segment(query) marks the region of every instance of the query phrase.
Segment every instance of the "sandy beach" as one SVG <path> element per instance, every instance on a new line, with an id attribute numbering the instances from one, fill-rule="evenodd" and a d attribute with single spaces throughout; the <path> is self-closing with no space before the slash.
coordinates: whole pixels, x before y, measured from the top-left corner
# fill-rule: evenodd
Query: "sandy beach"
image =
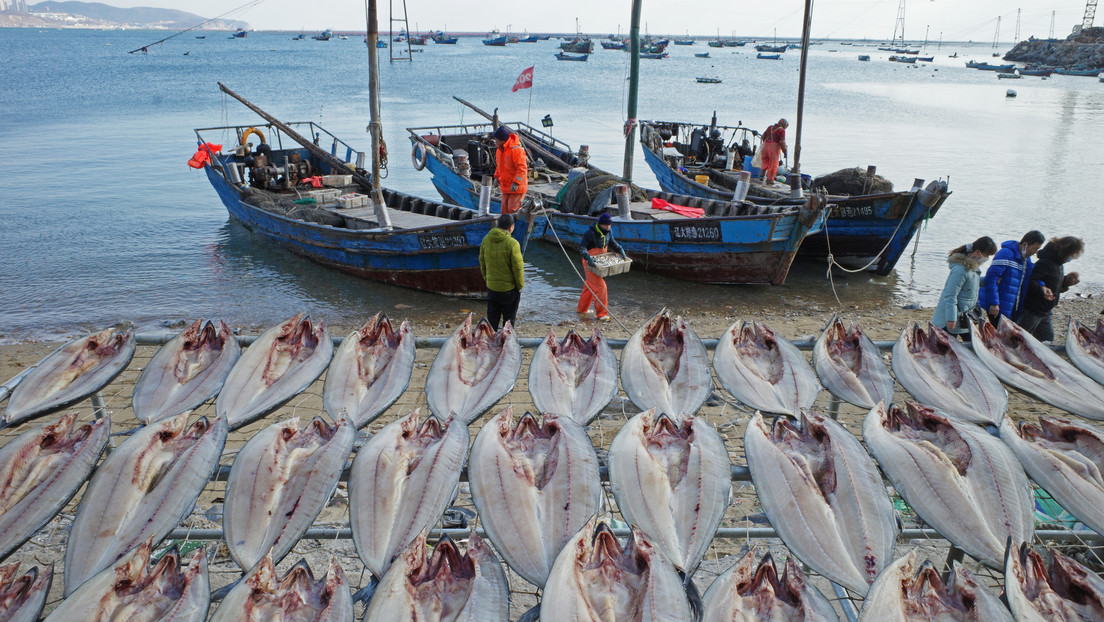
<path id="1" fill-rule="evenodd" d="M 792 307 L 766 311 L 754 297 L 743 297 L 734 289 L 732 304 L 723 312 L 698 312 L 688 308 L 671 308 L 673 313 L 682 315 L 703 339 L 717 338 L 734 322 L 745 318 L 764 322 L 791 341 L 816 337 L 833 314 Z M 304 556 L 317 574 L 323 573 L 330 556 L 339 558 L 354 591 L 367 584 L 369 577 L 349 540 L 302 540 L 280 565 L 281 573 Z M 845 309 L 842 314 L 845 320 L 858 322 L 874 340 L 895 340 L 909 321 L 927 322 L 933 311 L 885 304 Z M 715 392 L 699 413 L 721 432 L 734 465 L 745 465 L 742 440 L 749 413 L 715 382 Z M 239 447 L 258 430 L 294 415 L 304 421 L 322 415 L 322 379 L 272 414 L 231 434 L 220 463 L 230 466 Z M 67 530 L 76 508 L 76 501 L 64 509 L 56 519 L 9 558 L 27 564 L 55 564 L 55 573 L 61 574 Z M 115 433 L 137 428 L 129 397 L 139 373 L 157 348 L 142 345 L 128 369 L 102 392 Z M 483 309 L 473 303 L 458 310 L 385 309 L 394 318 L 408 317 L 417 336 L 448 336 L 463 319 L 465 307 L 480 316 Z M 373 431 L 420 406 L 425 410 L 424 381 L 436 350 L 419 349 L 409 388 L 395 405 L 366 429 Z M 620 393 L 588 430 L 601 458 L 619 427 L 639 410 Z M 750 482 L 733 482 L 733 499 L 722 527 L 761 527 L 766 525 Z M 0 377 L 7 379 L 19 373 L 60 345 L 56 343 L 28 342 L 0 346 Z M 717 539 L 694 580 L 703 593 L 714 577 L 736 561 L 726 557 L 738 553 L 749 541 Z M 223 482 L 210 483 L 183 527 L 219 528 L 224 487 Z M 1095 324 L 1102 307 L 1100 299 L 1070 295 L 1065 296 L 1055 315 L 1055 327 L 1063 336 L 1067 316 Z M 223 544 L 207 543 L 213 590 L 235 581 L 241 575 Z M 551 327 L 560 338 L 571 328 L 587 336 L 596 324 L 592 317 L 580 321 L 573 313 L 555 325 L 524 322 L 518 329 L 522 337 L 545 337 Z M 523 366 L 515 389 L 490 412 L 496 413 L 509 404 L 518 412 L 534 409 L 527 391 L 527 369 L 533 350 L 525 348 Z M 343 482 L 330 504 L 316 522 L 315 527 L 335 527 L 348 525 L 347 493 Z M 602 332 L 610 338 L 626 338 L 654 312 L 642 310 L 619 314 L 619 322 L 601 323 Z M 1010 414 L 1017 420 L 1060 411 L 1011 389 Z M 536 602 L 536 589 L 511 573 L 512 620 Z M 947 549 L 945 541 L 899 542 L 897 553 L 901 556 L 917 544 L 941 566 Z M 842 403 L 838 418 L 859 437 L 864 410 Z M 51 419 L 54 415 L 0 432 L 4 444 L 19 433 Z M 62 582 L 59 575 L 54 582 L 46 610 L 60 603 Z M 72 409 L 81 413 L 81 420 L 91 419 L 91 406 L 87 400 Z M 464 483 L 456 506 L 473 508 Z M 195 416 L 214 416 L 212 402 L 195 411 Z M 825 390 L 815 407 L 826 411 L 830 398 Z M 894 400 L 900 404 L 910 399 L 898 384 Z M 813 581 L 833 598 L 828 582 L 817 577 Z M 486 415 L 470 425 L 473 436 L 490 415 Z M 758 543 L 770 546 L 772 551 L 784 553 L 777 540 Z M 343 335 L 355 327 L 330 327 L 333 335 Z M 263 327 L 240 327 L 242 334 L 258 334 Z M 999 575 L 980 569 L 994 585 Z M 905 526 L 916 526 L 915 517 L 905 514 Z M 607 498 L 611 508 L 615 505 L 607 487 Z M 115 437 L 114 444 L 122 443 L 126 437 Z M 368 436 L 362 431 L 358 445 Z"/>

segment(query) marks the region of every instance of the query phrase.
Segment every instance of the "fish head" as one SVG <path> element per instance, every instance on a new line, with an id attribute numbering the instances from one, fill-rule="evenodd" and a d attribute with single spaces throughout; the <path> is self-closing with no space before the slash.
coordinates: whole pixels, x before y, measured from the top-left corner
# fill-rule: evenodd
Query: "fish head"
<path id="1" fill-rule="evenodd" d="M 556 475 L 560 453 L 556 449 L 563 440 L 562 424 L 557 416 L 545 414 L 541 419 L 528 411 L 512 426 L 512 407 L 508 407 L 496 417 L 500 442 L 507 447 L 507 454 L 517 457 L 513 460 L 513 471 L 529 484 L 543 491 Z"/>
<path id="2" fill-rule="evenodd" d="M 332 425 L 322 417 L 316 415 L 308 424 L 306 430 L 320 438 L 323 443 L 328 442 L 334 435 L 342 425 L 349 425 L 348 419 L 340 418 L 339 421 Z"/>
<path id="3" fill-rule="evenodd" d="M 282 346 L 293 351 L 302 351 L 311 352 L 317 347 L 326 330 L 324 321 L 313 322 L 308 314 L 302 313 L 287 321 L 282 325 L 280 334 L 276 340 Z"/>
<path id="4" fill-rule="evenodd" d="M 1006 551 L 1006 561 L 1005 574 L 1006 582 L 1015 581 L 1028 600 L 1033 600 L 1040 594 L 1051 589 L 1047 563 L 1040 554 L 1031 547 L 1029 543 L 1024 542 L 1017 546 L 1009 536 Z"/>
<path id="5" fill-rule="evenodd" d="M 0 566 L 0 611 L 13 611 L 17 609 L 30 598 L 31 594 L 45 588 L 52 579 L 53 565 L 46 566 L 45 570 L 40 577 L 38 566 L 33 566 L 20 577 L 15 578 L 21 563 L 17 561 L 11 564 Z"/>
<path id="6" fill-rule="evenodd" d="M 1086 325 L 1070 317 L 1070 327 L 1068 334 L 1073 337 L 1082 348 L 1093 353 L 1098 357 L 1104 357 L 1104 320 L 1097 320 L 1095 331 Z"/>
<path id="7" fill-rule="evenodd" d="M 1048 574 L 1051 589 L 1064 598 L 1077 604 L 1084 610 L 1095 614 L 1086 617 L 1099 619 L 1104 612 L 1104 595 L 1094 586 L 1090 582 L 1090 570 L 1057 550 L 1052 550 Z"/>
<path id="8" fill-rule="evenodd" d="M 108 328 L 89 336 L 86 341 L 85 349 L 94 353 L 100 357 L 107 358 L 113 356 L 120 351 L 131 335 L 132 327 L 128 324 Z"/>
<path id="9" fill-rule="evenodd" d="M 608 578 L 612 578 L 625 574 L 640 576 L 645 572 L 648 566 L 647 556 L 655 553 L 648 542 L 641 543 L 643 536 L 636 527 L 632 527 L 632 532 L 623 547 L 613 531 L 606 522 L 593 520 L 583 529 L 591 532 L 591 538 L 582 538 L 579 543 L 579 548 L 576 552 L 576 564 L 586 570 L 595 571 Z"/>

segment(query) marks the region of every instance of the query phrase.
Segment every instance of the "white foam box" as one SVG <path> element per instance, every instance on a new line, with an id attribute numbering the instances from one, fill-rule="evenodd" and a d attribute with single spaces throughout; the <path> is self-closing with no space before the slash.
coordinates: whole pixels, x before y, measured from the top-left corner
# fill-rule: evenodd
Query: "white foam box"
<path id="1" fill-rule="evenodd" d="M 333 189 L 322 189 L 318 190 L 312 190 L 308 192 L 308 196 L 314 198 L 317 204 L 322 205 L 335 203 L 340 195 L 342 194 L 339 190 Z"/>
<path id="2" fill-rule="evenodd" d="M 337 203 L 340 208 L 350 208 L 367 207 L 368 203 L 368 196 L 361 194 L 351 193 L 342 195 L 337 198 Z"/>
<path id="3" fill-rule="evenodd" d="M 352 185 L 353 182 L 352 175 L 322 175 L 322 182 L 324 186 L 333 187 L 340 187 Z"/>

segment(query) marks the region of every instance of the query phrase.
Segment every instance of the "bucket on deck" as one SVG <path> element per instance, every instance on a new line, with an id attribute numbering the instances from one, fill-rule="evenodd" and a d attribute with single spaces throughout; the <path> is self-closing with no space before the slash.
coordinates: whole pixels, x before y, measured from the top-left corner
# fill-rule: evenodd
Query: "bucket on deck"
<path id="1" fill-rule="evenodd" d="M 752 156 L 744 156 L 743 165 L 742 169 L 751 173 L 752 178 L 757 178 L 761 176 L 761 169 L 756 167 L 752 167 Z"/>
<path id="2" fill-rule="evenodd" d="M 695 181 L 700 184 L 708 185 L 710 179 L 709 175 L 701 174 L 695 176 Z"/>

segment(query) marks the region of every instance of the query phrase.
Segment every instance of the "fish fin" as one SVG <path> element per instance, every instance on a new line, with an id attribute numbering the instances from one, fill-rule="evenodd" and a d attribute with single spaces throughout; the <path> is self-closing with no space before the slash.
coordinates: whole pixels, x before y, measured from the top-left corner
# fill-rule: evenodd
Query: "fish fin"
<path id="1" fill-rule="evenodd" d="M 522 614 L 522 616 L 518 618 L 517 622 L 536 622 L 539 620 L 540 612 L 540 605 L 539 603 Z"/>
<path id="2" fill-rule="evenodd" d="M 368 584 L 363 588 L 359 590 L 352 595 L 353 604 L 360 602 L 367 606 L 369 603 L 380 581 L 376 577 L 372 576 Z"/>
<path id="3" fill-rule="evenodd" d="M 211 603 L 220 601 L 225 598 L 242 579 L 241 577 L 239 579 L 225 586 L 216 590 L 211 593 L 210 599 Z"/>

